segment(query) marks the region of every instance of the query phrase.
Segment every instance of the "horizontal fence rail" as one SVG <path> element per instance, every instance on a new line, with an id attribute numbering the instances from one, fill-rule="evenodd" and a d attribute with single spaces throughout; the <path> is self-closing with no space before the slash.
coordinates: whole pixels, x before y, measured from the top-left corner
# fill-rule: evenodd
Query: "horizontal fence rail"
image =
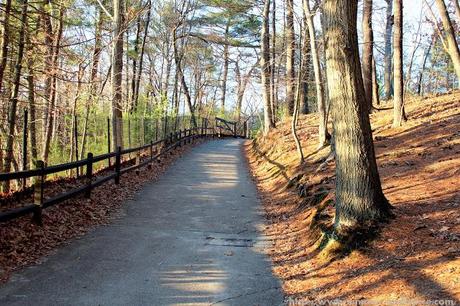
<path id="1" fill-rule="evenodd" d="M 87 158 L 78 161 L 45 167 L 43 161 L 37 161 L 35 169 L 23 171 L 7 173 L 0 173 L 0 182 L 13 180 L 33 178 L 33 203 L 21 207 L 8 210 L 0 213 L 0 223 L 4 222 L 29 214 L 33 214 L 33 221 L 38 224 L 42 224 L 42 210 L 48 207 L 61 203 L 78 195 L 84 195 L 89 199 L 92 189 L 112 180 L 119 185 L 121 175 L 134 170 L 138 174 L 141 167 L 147 166 L 151 168 L 154 161 L 160 162 L 162 157 L 170 153 L 175 149 L 193 141 L 199 138 L 214 137 L 218 136 L 214 127 L 211 128 L 204 124 L 200 127 L 182 130 L 166 135 L 163 139 L 140 146 L 121 150 L 120 146 L 117 151 L 95 156 L 91 153 L 87 153 Z M 47 199 L 44 198 L 44 186 L 47 175 L 79 168 L 84 168 L 83 181 L 82 185 L 69 191 L 59 194 Z M 101 171 L 113 169 L 113 173 L 101 177 L 95 178 L 93 171 L 93 165 L 98 162 L 115 159 L 115 163 L 101 169 Z M 123 155 L 129 155 L 127 162 L 133 162 L 135 164 L 122 168 Z M 132 153 L 135 157 L 131 158 Z"/>

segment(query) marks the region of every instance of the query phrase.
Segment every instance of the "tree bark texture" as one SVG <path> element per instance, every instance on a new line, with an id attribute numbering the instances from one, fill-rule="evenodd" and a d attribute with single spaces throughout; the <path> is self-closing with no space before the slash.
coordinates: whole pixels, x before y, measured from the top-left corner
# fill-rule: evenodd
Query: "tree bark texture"
<path id="1" fill-rule="evenodd" d="M 372 87 L 373 81 L 372 74 L 373 68 L 372 64 L 373 56 L 373 41 L 372 18 L 372 12 L 373 0 L 363 0 L 363 13 L 362 26 L 363 32 L 362 65 L 363 81 L 365 96 L 365 98 L 368 104 L 368 111 L 370 112 L 372 108 Z"/>
<path id="2" fill-rule="evenodd" d="M 402 0 L 394 0 L 394 35 L 393 39 L 394 51 L 394 90 L 393 125 L 395 127 L 401 126 L 406 119 L 404 111 L 404 87 L 403 64 L 403 32 L 402 34 L 403 26 L 403 7 Z"/>
<path id="3" fill-rule="evenodd" d="M 369 118 L 367 112 L 359 56 L 356 24 L 357 12 L 357 1 L 351 0 L 325 0 L 324 4 L 327 66 L 329 92 L 332 106 L 332 114 L 334 129 L 336 164 L 336 207 L 335 226 L 339 231 L 344 226 L 353 226 L 362 221 L 379 219 L 387 216 L 389 209 L 389 204 L 382 191 L 376 162 Z"/>
<path id="4" fill-rule="evenodd" d="M 268 134 L 268 133 L 274 126 L 272 115 L 272 110 L 270 100 L 270 53 L 269 30 L 269 22 L 270 0 L 265 0 L 264 4 L 263 15 L 263 19 L 261 35 L 261 42 L 262 40 L 261 50 L 262 56 L 260 62 L 261 70 L 262 92 L 264 107 L 264 134 Z"/>
<path id="5" fill-rule="evenodd" d="M 295 59 L 295 52 L 296 46 L 295 41 L 294 18 L 294 0 L 286 0 L 286 103 L 288 108 L 288 112 L 292 115 L 294 110 L 295 90 L 295 69 L 294 65 Z"/>

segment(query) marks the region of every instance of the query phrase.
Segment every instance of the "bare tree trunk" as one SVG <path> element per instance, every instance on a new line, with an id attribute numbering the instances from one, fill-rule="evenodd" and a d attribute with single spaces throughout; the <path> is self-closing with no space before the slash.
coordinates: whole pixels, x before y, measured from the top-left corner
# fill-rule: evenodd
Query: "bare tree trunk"
<path id="1" fill-rule="evenodd" d="M 131 102 L 128 108 L 132 111 L 136 110 L 137 106 L 137 100 L 135 99 L 136 87 L 136 83 L 138 71 L 138 66 L 137 68 L 139 57 L 139 48 L 141 29 L 141 18 L 140 13 L 136 21 L 136 34 L 134 44 L 134 55 L 132 59 L 132 67 L 131 90 Z M 129 51 L 129 41 L 127 38 L 127 48 Z M 129 57 L 129 52 L 127 52 L 127 56 Z M 128 61 L 126 65 L 129 65 Z"/>
<path id="2" fill-rule="evenodd" d="M 264 4 L 263 15 L 263 20 L 261 34 L 261 50 L 262 56 L 260 61 L 261 71 L 262 88 L 264 107 L 264 134 L 268 134 L 271 129 L 275 127 L 273 122 L 272 111 L 270 100 L 270 53 L 269 30 L 269 22 L 270 0 L 265 0 Z"/>
<path id="3" fill-rule="evenodd" d="M 78 131 L 77 111 L 77 107 L 78 101 L 80 97 L 81 92 L 82 80 L 84 72 L 84 68 L 81 62 L 79 65 L 79 70 L 77 76 L 77 86 L 72 106 L 72 114 L 71 112 L 72 120 L 72 126 L 70 138 L 71 142 L 70 143 L 70 154 L 69 161 L 78 160 L 79 156 L 78 155 L 78 140 L 74 131 Z"/>
<path id="4" fill-rule="evenodd" d="M 303 9 L 304 9 L 308 27 L 310 44 L 311 54 L 312 59 L 315 78 L 315 82 L 317 95 L 317 101 L 319 120 L 319 147 L 325 146 L 328 142 L 330 136 L 327 130 L 326 113 L 326 105 L 324 95 L 324 89 L 322 79 L 319 55 L 317 48 L 315 30 L 313 19 L 313 15 L 311 13 L 309 4 L 309 0 L 303 0 Z"/>
<path id="5" fill-rule="evenodd" d="M 4 72 L 7 66 L 8 55 L 9 47 L 9 34 L 10 36 L 9 27 L 9 21 L 11 9 L 11 0 L 6 0 L 5 4 L 4 13 L 3 23 L 2 44 L 1 49 L 0 74 L 0 101 L 4 100 L 3 99 L 3 82 Z M 0 149 L 0 171 L 3 171 L 3 150 Z M 2 137 L 3 131 L 0 130 L 0 137 Z M 0 140 L 0 146 L 3 146 L 1 139 Z"/>
<path id="6" fill-rule="evenodd" d="M 6 149 L 6 154 L 4 164 L 4 172 L 10 172 L 12 163 L 14 158 L 13 153 L 14 140 L 16 121 L 16 116 L 21 74 L 25 43 L 25 35 L 27 20 L 28 0 L 20 0 L 21 8 L 21 23 L 19 33 L 17 55 L 13 79 L 13 88 L 10 100 L 10 107 L 8 115 L 8 131 Z M 3 181 L 3 192 L 8 192 L 10 187 L 10 181 Z"/>
<path id="7" fill-rule="evenodd" d="M 178 52 L 177 43 L 177 36 L 176 38 L 177 32 L 177 26 L 173 31 L 173 46 L 174 56 L 177 72 L 178 70 L 178 75 L 181 82 L 182 89 L 184 93 L 186 100 L 191 116 L 191 121 L 194 127 L 197 127 L 197 122 L 195 116 L 195 111 L 192 102 L 191 96 L 187 85 L 185 79 L 184 73 L 181 64 L 181 59 Z"/>
<path id="8" fill-rule="evenodd" d="M 393 5 L 393 0 L 386 0 L 387 5 L 386 14 L 386 26 L 384 38 L 385 42 L 384 57 L 384 95 L 386 100 L 390 99 L 393 94 L 392 85 L 392 39 L 393 17 L 393 11 L 392 13 Z"/>
<path id="9" fill-rule="evenodd" d="M 422 93 L 422 89 L 423 75 L 426 68 L 427 61 L 430 53 L 431 51 L 432 46 L 434 42 L 435 36 L 433 35 L 429 45 L 425 52 L 421 69 L 420 70 L 420 71 L 417 84 L 417 95 L 421 95 Z"/>
<path id="10" fill-rule="evenodd" d="M 304 68 L 304 56 L 300 55 L 300 63 L 298 71 L 296 93 L 294 109 L 293 116 L 291 122 L 291 130 L 297 150 L 299 157 L 299 163 L 302 164 L 304 163 L 304 158 L 302 146 L 297 133 L 297 127 L 299 111 L 301 99 L 301 91 Z M 304 48 L 302 45 L 302 36 L 307 37 L 307 33 L 303 31 L 302 26 L 300 28 L 300 35 L 301 35 L 299 44 L 300 44 L 302 51 Z M 304 44 L 308 43 L 304 39 Z"/>
<path id="11" fill-rule="evenodd" d="M 276 70 L 276 0 L 272 0 L 272 19 L 271 26 L 272 30 L 271 37 L 271 66 L 270 70 L 271 76 L 270 80 L 271 88 L 271 99 L 270 103 L 271 107 L 272 119 L 273 124 L 276 125 L 276 117 L 278 101 L 278 94 L 277 79 L 275 74 Z"/>
<path id="12" fill-rule="evenodd" d="M 256 67 L 258 63 L 252 66 L 250 70 L 248 71 L 246 75 L 241 75 L 241 73 L 238 62 L 237 60 L 235 63 L 235 72 L 237 84 L 237 101 L 236 105 L 237 121 L 239 122 L 241 118 L 242 104 L 246 88 L 249 81 L 251 77 L 253 71 Z"/>
<path id="13" fill-rule="evenodd" d="M 148 4 L 148 11 L 146 19 L 144 26 L 144 32 L 141 47 L 139 59 L 139 70 L 138 68 L 137 73 L 134 77 L 135 79 L 134 98 L 133 96 L 134 103 L 137 107 L 139 97 L 140 81 L 142 73 L 143 67 L 144 58 L 146 41 L 148 37 L 148 32 L 150 23 L 151 15 L 151 1 L 149 1 Z"/>
<path id="14" fill-rule="evenodd" d="M 170 42 L 168 38 L 165 44 L 165 49 L 164 57 L 166 61 L 166 66 L 165 70 L 164 79 L 162 79 L 161 91 L 162 97 L 163 95 L 166 100 L 168 99 L 168 95 L 169 81 L 171 73 L 172 58 L 170 54 Z"/>
<path id="15" fill-rule="evenodd" d="M 373 81 L 372 77 L 373 43 L 372 16 L 373 0 L 363 0 L 363 18 L 362 20 L 363 36 L 362 67 L 365 98 L 368 104 L 368 112 L 371 112 L 372 108 L 372 85 Z"/>
<path id="16" fill-rule="evenodd" d="M 63 4 L 61 4 L 59 13 L 58 24 L 58 28 L 55 36 L 54 41 L 50 47 L 52 51 L 51 62 L 51 77 L 46 81 L 51 83 L 44 86 L 49 86 L 47 97 L 47 101 L 49 98 L 48 116 L 47 125 L 46 125 L 44 141 L 44 147 L 42 153 L 42 158 L 45 164 L 49 163 L 48 162 L 48 158 L 50 149 L 51 140 L 54 134 L 53 133 L 54 121 L 56 114 L 55 110 L 56 106 L 57 76 L 58 64 L 58 60 L 60 49 L 60 44 L 62 36 L 63 30 L 63 24 L 64 12 L 65 8 Z M 45 22 L 45 27 L 48 28 L 51 26 L 50 20 Z"/>
<path id="17" fill-rule="evenodd" d="M 28 75 L 27 76 L 28 99 L 30 119 L 29 122 L 30 139 L 32 163 L 33 165 L 38 158 L 37 139 L 36 118 L 35 95 L 35 87 L 34 74 L 33 61 L 33 57 L 29 55 L 27 58 Z M 29 38 L 27 38 L 28 48 L 28 52 L 30 55 L 33 51 L 33 47 L 30 42 Z"/>
<path id="18" fill-rule="evenodd" d="M 402 31 L 403 27 L 403 13 L 402 0 L 394 0 L 394 38 L 393 42 L 394 48 L 394 103 L 393 122 L 393 126 L 396 127 L 401 126 L 406 119 L 404 109 L 404 96 L 403 63 L 403 35 Z"/>
<path id="19" fill-rule="evenodd" d="M 336 164 L 336 206 L 335 227 L 338 233 L 343 233 L 343 229 L 349 226 L 364 226 L 363 222 L 369 220 L 375 220 L 387 217 L 390 206 L 382 191 L 376 163 L 369 117 L 366 111 L 367 107 L 367 102 L 364 97 L 364 91 L 359 56 L 356 24 L 357 12 L 357 1 L 351 0 L 325 0 L 324 5 L 327 67 L 329 92 L 332 105 L 332 114 L 334 129 Z"/>
<path id="20" fill-rule="evenodd" d="M 113 150 L 117 150 L 118 147 L 123 147 L 122 106 L 123 101 L 122 90 L 123 53 L 123 39 L 124 33 L 123 29 L 124 25 L 124 4 L 123 0 L 113 0 L 113 25 L 112 54 L 112 118 Z"/>
<path id="21" fill-rule="evenodd" d="M 98 69 L 102 47 L 102 39 L 101 35 L 103 23 L 103 14 L 102 10 L 99 10 L 99 14 L 98 21 L 96 25 L 95 36 L 94 48 L 92 58 L 92 63 L 90 75 L 90 79 L 89 96 L 87 99 L 85 109 L 85 116 L 83 126 L 82 140 L 81 144 L 80 155 L 80 159 L 83 159 L 86 149 L 87 133 L 89 121 L 90 110 L 93 103 L 98 100 L 96 94 L 96 90 L 97 86 L 96 81 L 98 73 Z"/>
<path id="22" fill-rule="evenodd" d="M 9 26 L 9 22 L 11 10 L 11 0 L 6 0 L 5 4 L 4 13 L 3 26 L 2 41 L 0 67 L 0 95 L 1 95 L 3 87 L 3 79 L 5 68 L 6 70 L 8 56 L 10 35 Z"/>
<path id="23" fill-rule="evenodd" d="M 457 76 L 459 89 L 460 87 L 460 53 L 458 45 L 455 37 L 455 33 L 452 24 L 451 20 L 448 14 L 446 6 L 443 0 L 435 0 L 443 25 L 445 36 L 446 50 L 450 57 L 453 63 L 455 71 Z"/>
<path id="24" fill-rule="evenodd" d="M 301 56 L 302 60 L 302 72 L 301 85 L 300 106 L 300 110 L 299 110 L 301 114 L 307 114 L 310 112 L 308 94 L 308 90 L 309 86 L 308 84 L 310 76 L 311 58 L 311 44 L 309 40 L 308 28 L 307 19 L 305 14 L 305 10 L 302 10 L 303 16 L 303 20 L 302 24 L 304 29 L 304 41 L 302 45 Z"/>
<path id="25" fill-rule="evenodd" d="M 379 86 L 378 82 L 377 77 L 376 65 L 374 57 L 372 59 L 372 95 L 373 105 L 380 105 L 380 101 Z"/>
<path id="26" fill-rule="evenodd" d="M 241 94 L 242 90 L 242 79 L 241 72 L 239 67 L 238 58 L 235 62 L 235 76 L 237 84 L 237 93 L 236 110 L 236 114 L 237 120 L 235 121 L 239 122 L 241 118 L 241 114 L 243 95 Z"/>
<path id="27" fill-rule="evenodd" d="M 294 0 L 286 0 L 286 102 L 288 109 L 289 114 L 293 114 L 294 109 L 295 97 L 295 72 L 294 63 L 296 46 L 295 42 L 294 19 Z"/>
<path id="28" fill-rule="evenodd" d="M 228 66 L 229 68 L 229 48 L 228 41 L 227 43 L 229 33 L 230 19 L 228 19 L 227 22 L 225 30 L 225 43 L 223 47 L 223 59 L 224 63 L 223 65 L 222 86 L 221 108 L 222 115 L 223 114 L 225 113 L 225 105 L 227 90 Z"/>

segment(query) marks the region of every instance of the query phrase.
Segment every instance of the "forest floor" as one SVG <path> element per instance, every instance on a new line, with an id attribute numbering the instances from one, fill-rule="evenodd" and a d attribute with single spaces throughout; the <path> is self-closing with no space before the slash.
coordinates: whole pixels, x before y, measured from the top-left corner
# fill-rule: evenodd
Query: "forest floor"
<path id="1" fill-rule="evenodd" d="M 37 263 L 46 256 L 51 254 L 58 247 L 65 243 L 69 243 L 73 239 L 82 236 L 97 226 L 108 224 L 114 219 L 118 217 L 122 204 L 128 202 L 145 183 L 154 181 L 178 158 L 196 144 L 203 142 L 198 141 L 193 144 L 184 146 L 176 149 L 162 158 L 160 163 L 154 162 L 151 169 L 144 167 L 140 169 L 139 176 L 134 171 L 123 174 L 120 179 L 120 184 L 116 185 L 113 180 L 106 183 L 92 191 L 91 198 L 80 196 L 66 201 L 43 211 L 43 227 L 31 222 L 31 216 L 26 216 L 1 224 L 0 229 L 0 284 L 7 281 L 14 271 L 24 266 Z M 45 199 L 79 186 L 84 183 L 84 179 L 69 178 L 46 181 L 45 189 Z M 30 189 L 23 192 L 18 192 L 0 197 L 0 211 L 5 211 L 9 209 L 31 203 L 33 194 Z M 106 175 L 108 170 L 102 170 L 95 176 Z M 126 162 L 128 165 L 132 160 Z"/>
<path id="2" fill-rule="evenodd" d="M 267 220 L 266 234 L 274 239 L 273 247 L 269 250 L 274 266 L 274 273 L 283 281 L 283 290 L 293 305 L 312 305 L 334 300 L 353 301 L 354 305 L 370 300 L 380 305 L 422 305 L 434 300 L 443 300 L 449 305 L 460 304 L 460 91 L 446 95 L 423 98 L 410 98 L 406 103 L 407 122 L 403 127 L 392 128 L 392 109 L 380 110 L 371 115 L 375 149 L 384 192 L 392 205 L 396 217 L 386 224 L 376 238 L 360 249 L 352 251 L 349 255 L 333 261 L 320 257 L 317 245 L 319 232 L 309 228 L 320 204 L 330 203 L 322 214 L 328 222 L 332 222 L 334 213 L 333 200 L 334 184 L 334 160 L 324 162 L 330 151 L 329 147 L 317 150 L 316 115 L 300 116 L 298 131 L 307 163 L 299 167 L 298 157 L 290 128 L 290 122 L 281 122 L 273 132 L 247 144 L 245 150 L 265 208 Z M 385 103 L 379 108 L 391 108 L 391 103 Z"/>

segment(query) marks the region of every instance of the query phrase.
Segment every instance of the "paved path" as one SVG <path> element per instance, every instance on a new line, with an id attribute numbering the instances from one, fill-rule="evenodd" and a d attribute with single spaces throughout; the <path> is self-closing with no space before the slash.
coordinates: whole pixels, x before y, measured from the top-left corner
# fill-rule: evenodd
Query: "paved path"
<path id="1" fill-rule="evenodd" d="M 229 139 L 209 142 L 197 147 L 176 162 L 157 182 L 146 185 L 135 198 L 124 206 L 124 216 L 110 225 L 98 228 L 82 238 L 73 242 L 48 258 L 43 264 L 27 268 L 13 276 L 9 283 L 0 288 L 0 305 L 239 305 L 281 305 L 283 300 L 279 282 L 271 273 L 270 263 L 262 251 L 269 241 L 259 233 L 263 221 L 254 185 L 249 177 L 240 149 L 242 140 Z"/>

